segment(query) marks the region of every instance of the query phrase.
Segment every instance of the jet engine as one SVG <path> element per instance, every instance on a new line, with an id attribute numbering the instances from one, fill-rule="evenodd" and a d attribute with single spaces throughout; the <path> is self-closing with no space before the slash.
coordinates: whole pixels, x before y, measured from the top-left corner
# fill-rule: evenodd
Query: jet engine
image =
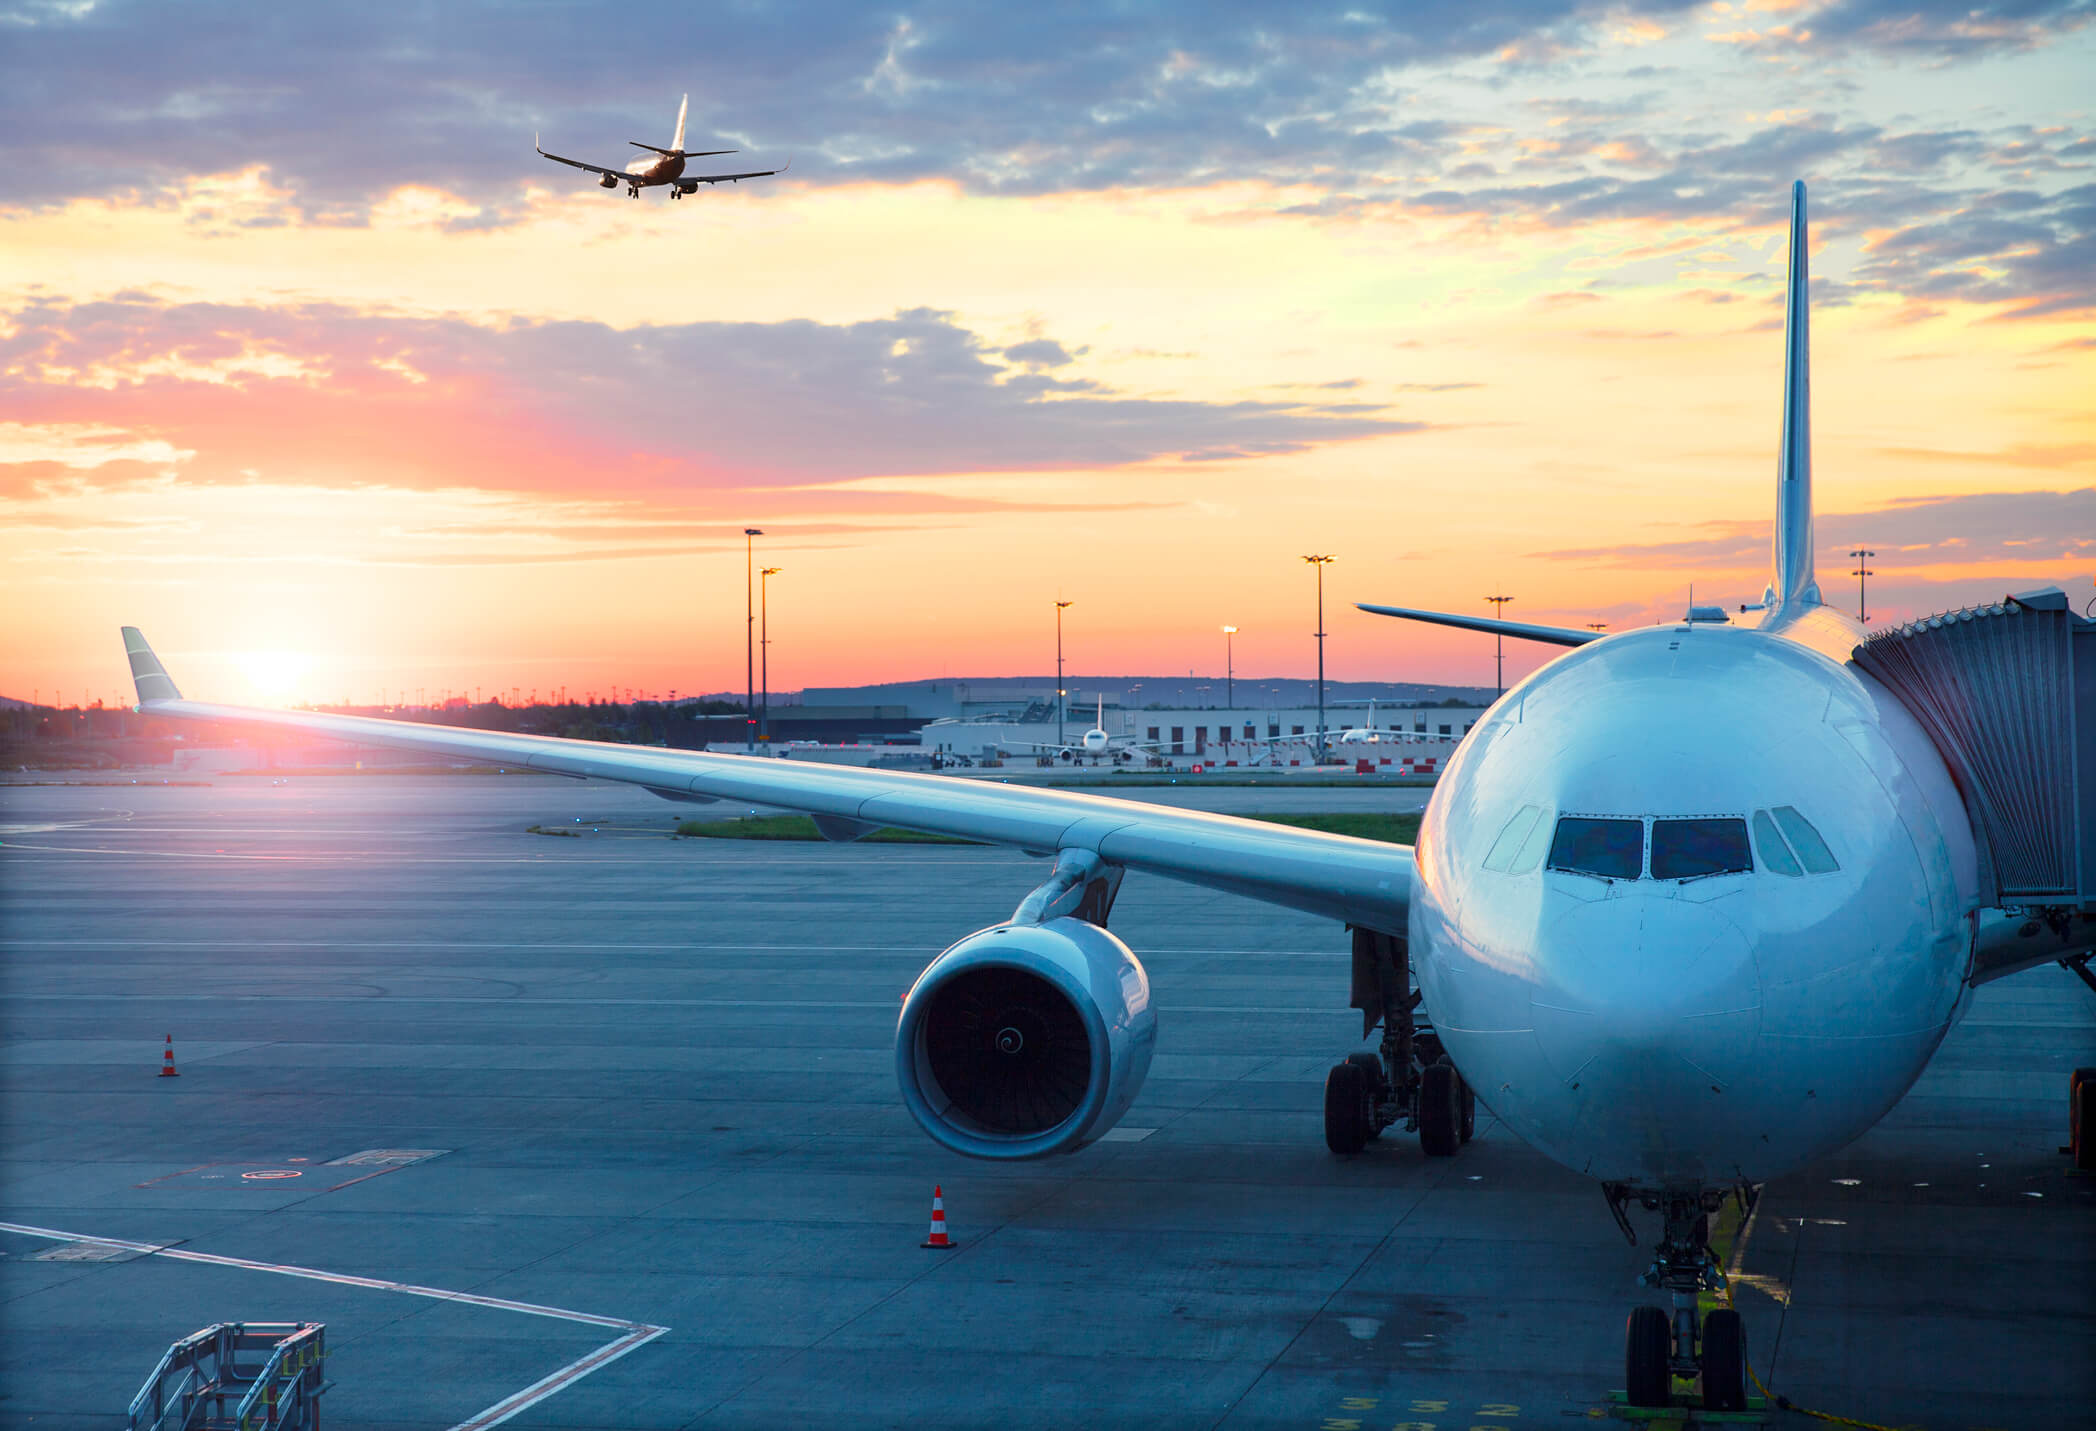
<path id="1" fill-rule="evenodd" d="M 599 181 L 600 186 L 611 190 L 617 186 L 618 180 L 616 176 L 609 174 L 604 174 Z"/>
<path id="2" fill-rule="evenodd" d="M 1075 1150 L 1102 1136 L 1121 1119 L 1143 1082 L 1154 1050 L 1156 1024 L 1146 972 L 1127 946 L 1101 926 L 1066 916 L 1040 924 L 1009 924 L 978 931 L 949 948 L 925 970 L 905 998 L 897 1033 L 897 1069 L 905 1106 L 935 1140 L 958 1153 L 992 1159 L 1019 1159 Z"/>

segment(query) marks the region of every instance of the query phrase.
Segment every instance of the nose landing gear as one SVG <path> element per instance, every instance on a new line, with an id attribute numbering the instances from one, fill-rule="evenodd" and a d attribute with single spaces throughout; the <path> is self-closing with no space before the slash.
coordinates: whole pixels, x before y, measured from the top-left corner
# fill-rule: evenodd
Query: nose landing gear
<path id="1" fill-rule="evenodd" d="M 1673 1311 L 1650 1305 L 1634 1308 L 1627 1322 L 1625 1347 L 1626 1401 L 1637 1408 L 1671 1406 L 1673 1378 L 1702 1379 L 1704 1410 L 1739 1411 L 1747 1409 L 1747 1358 L 1743 1325 L 1738 1312 L 1726 1307 L 1699 1314 L 1699 1297 L 1706 1292 L 1723 1292 L 1728 1279 L 1708 1243 L 1709 1215 L 1723 1206 L 1723 1190 L 1671 1189 L 1665 1192 L 1638 1194 L 1642 1206 L 1664 1212 L 1663 1234 L 1652 1265 L 1640 1280 L 1644 1285 L 1668 1292 Z M 1603 1187 L 1619 1226 L 1635 1245 L 1625 1210 L 1633 1191 L 1620 1184 L 1607 1184 Z"/>

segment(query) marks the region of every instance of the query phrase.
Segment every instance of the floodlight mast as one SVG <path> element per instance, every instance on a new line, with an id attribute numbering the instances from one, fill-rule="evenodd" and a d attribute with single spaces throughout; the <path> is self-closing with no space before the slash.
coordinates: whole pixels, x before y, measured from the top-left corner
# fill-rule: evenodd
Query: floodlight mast
<path id="1" fill-rule="evenodd" d="M 1233 641 L 1239 627 L 1225 624 L 1220 628 L 1226 637 L 1226 708 L 1234 710 L 1234 658 Z"/>
<path id="2" fill-rule="evenodd" d="M 761 529 L 747 528 L 745 532 L 746 542 L 746 695 L 745 718 L 746 752 L 755 754 L 756 717 L 754 640 L 755 635 L 753 538 L 764 534 Z"/>
<path id="3" fill-rule="evenodd" d="M 783 570 L 778 567 L 766 567 L 759 571 L 759 636 L 760 668 L 759 739 L 769 750 L 768 704 L 768 577 Z"/>
<path id="4" fill-rule="evenodd" d="M 1059 599 L 1055 602 L 1056 616 L 1056 673 L 1057 746 L 1061 747 L 1065 741 L 1065 696 L 1063 675 L 1064 667 L 1062 633 L 1062 612 L 1075 602 Z"/>
<path id="5" fill-rule="evenodd" d="M 1327 758 L 1325 699 L 1325 677 L 1324 646 L 1326 634 L 1324 628 L 1322 595 L 1324 567 L 1337 559 L 1333 554 L 1304 555 L 1303 560 L 1315 567 L 1317 574 L 1317 628 L 1315 633 L 1317 645 L 1317 763 L 1323 764 Z"/>
<path id="6" fill-rule="evenodd" d="M 1867 605 L 1867 578 L 1875 573 L 1867 567 L 1867 562 L 1877 554 L 1874 550 L 1864 549 L 1855 549 L 1848 554 L 1859 563 L 1851 574 L 1859 578 L 1859 623 L 1868 624 Z"/>
<path id="7" fill-rule="evenodd" d="M 1497 693 L 1494 701 L 1504 694 L 1503 663 L 1503 633 L 1495 632 L 1495 661 Z M 1483 599 L 1495 606 L 1495 616 L 1503 618 L 1503 606 L 1515 598 L 1502 594 L 1496 594 Z"/>

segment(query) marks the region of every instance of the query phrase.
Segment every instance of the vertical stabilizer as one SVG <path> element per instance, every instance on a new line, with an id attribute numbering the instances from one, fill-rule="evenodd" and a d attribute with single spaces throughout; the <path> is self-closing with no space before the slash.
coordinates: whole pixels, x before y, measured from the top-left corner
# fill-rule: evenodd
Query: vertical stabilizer
<path id="1" fill-rule="evenodd" d="M 686 122 L 688 110 L 688 93 L 682 97 L 671 147 L 672 151 L 682 153 L 685 142 Z"/>
<path id="2" fill-rule="evenodd" d="M 1809 298 L 1806 188 L 1801 181 L 1794 183 L 1789 240 L 1785 323 L 1784 392 L 1771 586 L 1764 599 L 1769 607 L 1779 609 L 1818 605 L 1822 601 L 1815 577 L 1812 514 L 1808 315 Z"/>

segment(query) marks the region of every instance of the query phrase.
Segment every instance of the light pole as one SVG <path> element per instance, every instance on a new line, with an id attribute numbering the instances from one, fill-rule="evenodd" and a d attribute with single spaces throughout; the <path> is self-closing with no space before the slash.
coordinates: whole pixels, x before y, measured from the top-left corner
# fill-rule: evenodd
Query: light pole
<path id="1" fill-rule="evenodd" d="M 1315 567 L 1317 574 L 1317 628 L 1315 633 L 1317 645 L 1317 691 L 1318 709 L 1317 732 L 1317 761 L 1323 763 L 1326 756 L 1326 734 L 1324 660 L 1324 644 L 1326 633 L 1324 629 L 1322 600 L 1323 568 L 1337 559 L 1333 554 L 1304 555 L 1303 560 Z"/>
<path id="2" fill-rule="evenodd" d="M 753 538 L 763 534 L 762 529 L 749 528 L 745 530 L 746 542 L 746 711 L 745 728 L 747 753 L 755 754 L 755 689 L 754 650 L 755 628 L 753 560 Z"/>
<path id="3" fill-rule="evenodd" d="M 1504 693 L 1503 669 L 1503 633 L 1495 632 L 1495 651 L 1496 681 L 1498 693 L 1495 698 Z M 1503 606 L 1515 598 L 1502 594 L 1485 597 L 1485 601 L 1495 605 L 1495 616 L 1503 618 Z"/>
<path id="4" fill-rule="evenodd" d="M 759 591 L 759 604 L 760 624 L 759 637 L 760 659 L 760 724 L 759 739 L 768 745 L 768 577 L 781 571 L 779 567 L 767 567 L 760 570 Z"/>
<path id="5" fill-rule="evenodd" d="M 1065 736 L 1064 732 L 1065 706 L 1063 678 L 1062 612 L 1075 602 L 1058 599 L 1055 603 L 1056 612 L 1057 654 L 1056 698 L 1057 704 L 1057 747 L 1064 745 Z"/>
<path id="6" fill-rule="evenodd" d="M 1859 578 L 1859 622 L 1867 624 L 1868 619 L 1867 612 L 1866 586 L 1868 576 L 1875 574 L 1867 568 L 1867 561 L 1876 555 L 1875 551 L 1867 549 L 1855 549 L 1848 554 L 1859 563 L 1857 568 L 1851 573 Z"/>
<path id="7" fill-rule="evenodd" d="M 1226 709 L 1234 710 L 1234 662 L 1233 639 L 1238 629 L 1233 625 L 1224 625 L 1221 629 L 1226 638 Z"/>

